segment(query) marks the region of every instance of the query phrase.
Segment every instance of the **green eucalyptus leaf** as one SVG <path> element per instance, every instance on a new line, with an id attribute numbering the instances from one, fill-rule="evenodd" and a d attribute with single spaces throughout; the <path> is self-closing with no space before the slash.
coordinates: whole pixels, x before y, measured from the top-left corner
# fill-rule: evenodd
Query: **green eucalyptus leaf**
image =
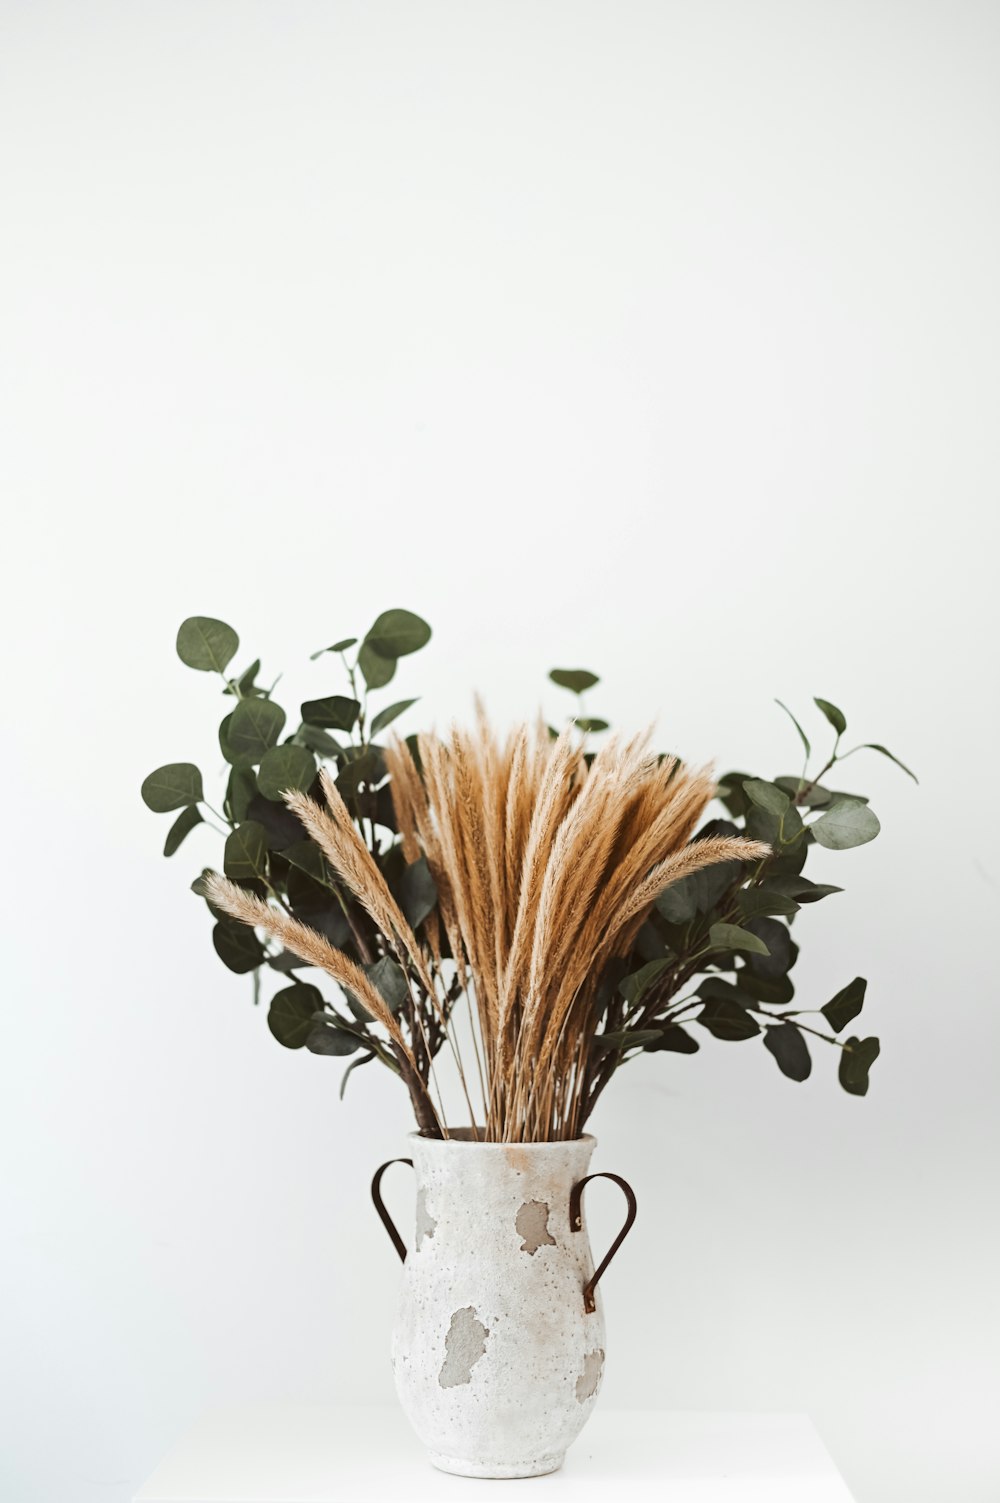
<path id="1" fill-rule="evenodd" d="M 717 787 L 716 796 L 736 819 L 746 816 L 749 801 L 743 791 L 743 784 L 750 778 L 750 774 L 738 771 L 730 771 L 721 778 Z"/>
<path id="2" fill-rule="evenodd" d="M 303 723 L 296 732 L 294 739 L 295 743 L 305 746 L 321 757 L 332 758 L 341 756 L 344 750 L 343 746 L 323 729 L 309 724 Z"/>
<path id="3" fill-rule="evenodd" d="M 828 884 L 817 884 L 799 875 L 767 875 L 761 885 L 766 891 L 784 895 L 799 904 L 815 902 L 831 894 L 843 891 L 840 887 Z"/>
<path id="4" fill-rule="evenodd" d="M 328 652 L 335 653 L 344 652 L 356 643 L 358 639 L 355 637 L 348 637 L 339 640 L 330 646 L 316 651 L 310 654 L 310 660 L 314 661 L 323 655 Z"/>
<path id="5" fill-rule="evenodd" d="M 245 974 L 255 969 L 265 961 L 265 950 L 251 928 L 237 921 L 225 918 L 217 922 L 213 930 L 212 937 L 215 950 L 227 968 L 238 974 Z"/>
<path id="6" fill-rule="evenodd" d="M 362 967 L 378 992 L 393 1013 L 397 1014 L 411 995 L 406 976 L 402 968 L 392 956 L 383 956 L 378 961 Z M 358 1016 L 363 1020 L 367 1020 L 371 1015 L 362 1007 Z"/>
<path id="7" fill-rule="evenodd" d="M 177 654 L 187 666 L 202 671 L 215 671 L 222 674 L 240 645 L 238 635 L 228 624 L 210 617 L 194 616 L 186 619 L 179 628 L 176 643 Z"/>
<path id="8" fill-rule="evenodd" d="M 753 803 L 767 812 L 780 818 L 789 808 L 791 802 L 787 794 L 772 783 L 755 779 L 748 779 L 743 784 L 743 791 Z"/>
<path id="9" fill-rule="evenodd" d="M 863 1006 L 868 981 L 861 977 L 855 977 L 851 982 L 836 994 L 834 998 L 822 1007 L 821 1011 L 834 1032 L 838 1033 L 859 1014 Z"/>
<path id="10" fill-rule="evenodd" d="M 796 900 L 768 886 L 761 885 L 742 889 L 738 895 L 738 900 L 741 919 L 746 920 L 767 916 L 789 917 L 798 911 L 799 905 Z"/>
<path id="11" fill-rule="evenodd" d="M 307 875 L 315 882 L 332 891 L 337 890 L 335 873 L 318 847 L 310 839 L 303 839 L 281 850 L 282 857 L 293 866 Z"/>
<path id="12" fill-rule="evenodd" d="M 425 646 L 431 637 L 431 628 L 424 620 L 410 611 L 395 608 L 381 614 L 367 633 L 363 645 L 372 649 L 385 658 L 393 660 L 412 653 Z"/>
<path id="13" fill-rule="evenodd" d="M 549 677 L 552 682 L 578 695 L 585 692 L 599 683 L 599 676 L 588 670 L 580 669 L 561 669 L 557 668 L 550 671 Z"/>
<path id="14" fill-rule="evenodd" d="M 812 1067 L 812 1060 L 805 1040 L 799 1029 L 793 1023 L 767 1024 L 764 1033 L 764 1045 L 773 1056 L 783 1074 L 792 1080 L 803 1081 L 809 1077 Z"/>
<path id="15" fill-rule="evenodd" d="M 279 973 L 289 975 L 297 970 L 307 968 L 309 963 L 290 950 L 284 949 L 277 954 L 267 956 L 266 964 Z"/>
<path id="16" fill-rule="evenodd" d="M 645 1045 L 647 1052 L 675 1052 L 683 1054 L 692 1054 L 699 1051 L 698 1041 L 678 1024 L 670 1024 L 661 1031 L 658 1040 Z"/>
<path id="17" fill-rule="evenodd" d="M 920 783 L 915 774 L 897 757 L 883 745 L 872 743 L 863 743 L 859 749 L 872 749 L 879 753 L 893 762 L 903 770 L 916 783 Z"/>
<path id="18" fill-rule="evenodd" d="M 767 944 L 760 938 L 749 930 L 730 923 L 719 922 L 711 925 L 709 932 L 710 946 L 718 949 L 744 951 L 754 954 L 765 956 L 769 953 Z"/>
<path id="19" fill-rule="evenodd" d="M 797 731 L 803 745 L 807 759 L 811 754 L 811 748 L 810 743 L 802 727 L 792 712 L 780 699 L 774 700 L 785 712 L 791 720 Z"/>
<path id="20" fill-rule="evenodd" d="M 403 872 L 398 885 L 398 900 L 405 916 L 412 929 L 416 929 L 429 915 L 437 904 L 438 896 L 436 887 L 425 857 L 421 856 L 415 862 L 408 864 Z"/>
<path id="21" fill-rule="evenodd" d="M 635 1047 L 644 1048 L 661 1038 L 662 1029 L 643 1030 L 639 1029 L 625 1029 L 596 1035 L 593 1042 L 594 1051 L 598 1054 L 616 1050 L 624 1050 Z"/>
<path id="22" fill-rule="evenodd" d="M 227 683 L 222 692 L 225 696 L 240 697 L 250 695 L 265 694 L 263 690 L 258 688 L 255 683 L 256 674 L 260 671 L 262 661 L 258 658 L 241 675 Z"/>
<path id="23" fill-rule="evenodd" d="M 274 994 L 271 1001 L 268 1014 L 268 1026 L 273 1036 L 286 1048 L 299 1049 L 305 1045 L 313 1027 L 316 1013 L 323 1010 L 323 997 L 316 987 L 308 983 L 296 982 Z"/>
<path id="24" fill-rule="evenodd" d="M 339 1056 L 346 1056 L 356 1052 L 361 1046 L 360 1040 L 352 1034 L 345 1031 L 329 1021 L 317 1020 L 304 1041 L 310 1052 L 322 1055 Z"/>
<path id="25" fill-rule="evenodd" d="M 651 985 L 668 965 L 667 959 L 656 959 L 644 965 L 637 971 L 624 977 L 619 984 L 618 991 L 630 1006 L 635 1006 L 642 998 Z"/>
<path id="26" fill-rule="evenodd" d="M 738 972 L 739 990 L 755 1001 L 771 1005 L 787 1006 L 794 999 L 794 985 L 789 975 L 785 972 L 775 976 L 760 974 L 746 966 Z"/>
<path id="27" fill-rule="evenodd" d="M 374 689 L 385 687 L 394 677 L 397 664 L 396 658 L 384 655 L 366 640 L 362 645 L 358 657 L 358 665 L 369 688 Z"/>
<path id="28" fill-rule="evenodd" d="M 609 728 L 609 722 L 603 719 L 594 717 L 575 717 L 573 723 L 577 728 L 586 734 L 601 732 Z"/>
<path id="29" fill-rule="evenodd" d="M 815 697 L 814 702 L 840 737 L 846 730 L 846 719 L 843 713 L 837 706 L 822 698 Z"/>
<path id="30" fill-rule="evenodd" d="M 380 711 L 372 720 L 370 728 L 371 735 L 375 736 L 390 725 L 395 719 L 416 703 L 418 699 L 408 699 L 393 704 Z"/>
<path id="31" fill-rule="evenodd" d="M 267 873 L 267 857 L 268 847 L 266 833 L 262 826 L 254 821 L 246 821 L 231 832 L 226 841 L 224 855 L 224 874 L 231 879 L 264 878 Z"/>
<path id="32" fill-rule="evenodd" d="M 711 1000 L 706 1003 L 695 1021 L 702 1025 L 716 1038 L 726 1041 L 742 1041 L 757 1036 L 760 1032 L 759 1025 L 742 1007 L 733 1002 Z"/>
<path id="33" fill-rule="evenodd" d="M 360 701 L 338 694 L 319 699 L 305 702 L 301 705 L 301 718 L 306 724 L 320 728 L 333 729 L 349 732 L 356 723 L 361 709 Z"/>
<path id="34" fill-rule="evenodd" d="M 869 1071 L 880 1052 L 879 1038 L 873 1036 L 862 1040 L 853 1036 L 848 1038 L 841 1056 L 839 1071 L 839 1081 L 844 1090 L 853 1095 L 862 1096 L 867 1094 L 869 1083 Z"/>
<path id="35" fill-rule="evenodd" d="M 197 805 L 188 805 L 180 814 L 169 830 L 163 850 L 163 855 L 168 858 L 175 853 L 189 833 L 199 824 L 203 822 L 203 818 Z"/>
<path id="36" fill-rule="evenodd" d="M 867 805 L 852 799 L 845 799 L 835 804 L 809 828 L 813 837 L 822 847 L 838 850 L 852 848 L 868 842 L 876 837 L 880 829 L 879 821 Z"/>
<path id="37" fill-rule="evenodd" d="M 373 1061 L 376 1057 L 375 1052 L 367 1052 L 356 1059 L 347 1067 L 342 1078 L 339 1090 L 339 1098 L 342 1102 L 344 1098 L 348 1080 L 352 1072 L 357 1068 Z"/>
<path id="38" fill-rule="evenodd" d="M 792 801 L 802 807 L 812 809 L 825 806 L 830 802 L 831 792 L 817 783 L 812 783 L 798 775 L 777 777 L 773 780 L 775 785 L 787 793 Z"/>
<path id="39" fill-rule="evenodd" d="M 285 711 L 272 700 L 256 699 L 241 699 L 224 723 L 225 731 L 224 754 L 232 754 L 229 759 L 257 763 L 271 747 L 276 745 L 286 721 Z"/>
<path id="40" fill-rule="evenodd" d="M 308 792 L 316 776 L 316 765 L 312 753 L 306 748 L 293 744 L 284 744 L 270 749 L 262 757 L 257 776 L 260 793 L 267 799 L 278 800 L 288 791 Z"/>
<path id="41" fill-rule="evenodd" d="M 203 800 L 203 785 L 200 771 L 193 763 L 175 763 L 162 766 L 147 776 L 141 786 L 141 796 L 148 809 L 158 813 L 172 812 Z"/>
<path id="42" fill-rule="evenodd" d="M 230 775 L 223 806 L 229 818 L 235 823 L 240 823 L 248 817 L 249 807 L 257 792 L 257 781 L 253 768 L 247 765 L 233 765 Z"/>
<path id="43" fill-rule="evenodd" d="M 256 792 L 247 805 L 243 818 L 256 822 L 264 829 L 269 849 L 274 852 L 280 852 L 287 860 L 287 848 L 306 840 L 305 828 L 299 819 L 284 803 L 273 800 Z"/>
<path id="44" fill-rule="evenodd" d="M 785 974 L 794 964 L 799 951 L 793 942 L 787 925 L 772 917 L 757 917 L 747 921 L 746 929 L 764 943 L 765 953 L 751 953 L 747 961 L 747 966 L 750 971 L 760 976 L 775 978 Z"/>
<path id="45" fill-rule="evenodd" d="M 336 780 L 336 785 L 342 796 L 347 799 L 357 794 L 361 786 L 365 785 L 371 788 L 376 786 L 386 777 L 386 767 L 384 754 L 381 748 L 372 744 L 362 749 L 353 747 L 345 750 L 345 759 Z"/>

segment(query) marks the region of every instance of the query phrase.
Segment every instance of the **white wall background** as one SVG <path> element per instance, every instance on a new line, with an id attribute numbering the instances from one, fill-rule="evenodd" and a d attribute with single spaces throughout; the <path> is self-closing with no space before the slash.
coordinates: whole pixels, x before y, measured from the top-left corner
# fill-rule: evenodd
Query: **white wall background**
<path id="1" fill-rule="evenodd" d="M 175 626 L 193 611 L 223 616 L 287 683 L 286 704 L 337 686 L 306 654 L 398 603 L 428 616 L 436 639 L 397 676 L 426 720 L 464 713 L 477 686 L 500 718 L 532 710 L 553 662 L 593 665 L 607 679 L 592 707 L 629 726 L 658 713 L 664 745 L 777 774 L 795 765 L 796 742 L 771 696 L 805 707 L 816 692 L 843 704 L 860 739 L 885 740 L 923 775 L 919 790 L 878 758 L 850 769 L 884 820 L 877 844 L 814 865 L 848 892 L 801 917 L 800 995 L 820 1003 L 858 971 L 871 979 L 865 1022 L 884 1042 L 868 1100 L 846 1098 L 826 1054 L 804 1087 L 784 1081 L 760 1047 L 706 1044 L 698 1058 L 642 1060 L 599 1110 L 600 1161 L 637 1183 L 642 1217 L 606 1288 L 612 1341 L 605 1404 L 804 1409 L 814 1417 L 861 1503 L 997 1498 L 997 1074 L 994 767 L 1000 243 L 1000 10 L 978 0 L 715 3 L 40 3 L 0 5 L 4 778 L 4 1441 L 0 1495 L 11 1503 L 123 1502 L 182 1428 L 210 1403 L 266 1395 L 388 1400 L 387 1339 L 399 1267 L 365 1197 L 372 1167 L 399 1150 L 409 1113 L 395 1082 L 367 1071 L 338 1105 L 339 1064 L 278 1048 L 242 982 L 221 969 L 187 881 L 219 848 L 204 830 L 169 864 L 158 855 L 165 828 L 138 801 L 140 778 L 161 761 L 193 757 L 216 783 L 218 688 L 173 658 Z"/>

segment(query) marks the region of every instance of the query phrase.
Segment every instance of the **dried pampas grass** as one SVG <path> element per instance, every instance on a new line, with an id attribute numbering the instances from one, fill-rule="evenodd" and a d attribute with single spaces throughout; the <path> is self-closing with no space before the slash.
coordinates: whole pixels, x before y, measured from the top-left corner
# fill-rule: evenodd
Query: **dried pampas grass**
<path id="1" fill-rule="evenodd" d="M 601 1018 L 596 989 L 610 961 L 627 953 L 657 897 L 672 883 L 716 862 L 761 860 L 770 852 L 762 843 L 720 836 L 691 840 L 715 788 L 711 772 L 651 753 L 649 732 L 630 738 L 612 737 L 593 757 L 585 756 L 571 728 L 553 740 L 544 725 L 522 725 L 498 737 L 479 706 L 474 727 L 418 737 L 419 766 L 406 743 L 394 737 L 385 753 L 395 814 L 407 862 L 424 855 L 438 891 L 438 908 L 417 939 L 328 774 L 322 774 L 323 805 L 298 792 L 285 799 L 331 863 L 340 880 L 370 917 L 412 986 L 406 1031 L 360 968 L 313 930 L 221 877 L 209 879 L 210 899 L 227 913 L 262 928 L 346 987 L 384 1029 L 424 1131 L 447 1133 L 443 1111 L 434 1108 L 427 1085 L 432 1052 L 427 1030 L 438 1029 L 454 1051 L 469 1111 L 489 1140 L 517 1142 L 577 1137 L 592 1100 L 593 1046 Z M 442 957 L 446 940 L 462 991 L 469 997 L 483 1099 L 481 1112 L 474 1111 L 449 1008 L 456 991 Z"/>

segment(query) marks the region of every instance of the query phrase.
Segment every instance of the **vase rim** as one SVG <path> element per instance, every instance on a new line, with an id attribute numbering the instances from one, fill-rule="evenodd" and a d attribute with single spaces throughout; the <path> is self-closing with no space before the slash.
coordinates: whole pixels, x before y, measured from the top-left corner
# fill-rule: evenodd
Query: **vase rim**
<path id="1" fill-rule="evenodd" d="M 433 1138 L 418 1131 L 409 1132 L 406 1138 L 425 1145 L 445 1147 L 456 1145 L 466 1148 L 474 1148 L 531 1150 L 560 1149 L 586 1144 L 593 1148 L 597 1141 L 593 1135 L 584 1133 L 575 1138 L 567 1139 L 512 1142 L 472 1138 L 470 1127 L 450 1129 L 448 1138 Z"/>

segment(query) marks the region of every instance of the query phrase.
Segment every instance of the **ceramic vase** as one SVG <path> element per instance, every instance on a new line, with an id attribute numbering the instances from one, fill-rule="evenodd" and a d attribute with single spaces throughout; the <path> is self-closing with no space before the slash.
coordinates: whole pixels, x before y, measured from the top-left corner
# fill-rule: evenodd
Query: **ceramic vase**
<path id="1" fill-rule="evenodd" d="M 400 1301 L 392 1339 L 392 1367 L 401 1405 L 436 1467 L 466 1476 L 504 1478 L 533 1476 L 556 1470 L 595 1406 L 605 1363 L 605 1326 L 597 1282 L 633 1222 L 636 1202 L 630 1188 L 616 1175 L 587 1175 L 595 1141 L 589 1134 L 573 1141 L 515 1144 L 476 1142 L 467 1128 L 441 1140 L 410 1134 L 412 1158 L 389 1161 L 411 1163 L 417 1180 L 414 1237 L 407 1248 L 387 1214 L 379 1191 L 385 1164 L 372 1181 L 373 1200 L 404 1263 Z M 626 1194 L 629 1217 L 596 1274 L 583 1211 L 583 1187 L 596 1177 L 612 1178 Z"/>

